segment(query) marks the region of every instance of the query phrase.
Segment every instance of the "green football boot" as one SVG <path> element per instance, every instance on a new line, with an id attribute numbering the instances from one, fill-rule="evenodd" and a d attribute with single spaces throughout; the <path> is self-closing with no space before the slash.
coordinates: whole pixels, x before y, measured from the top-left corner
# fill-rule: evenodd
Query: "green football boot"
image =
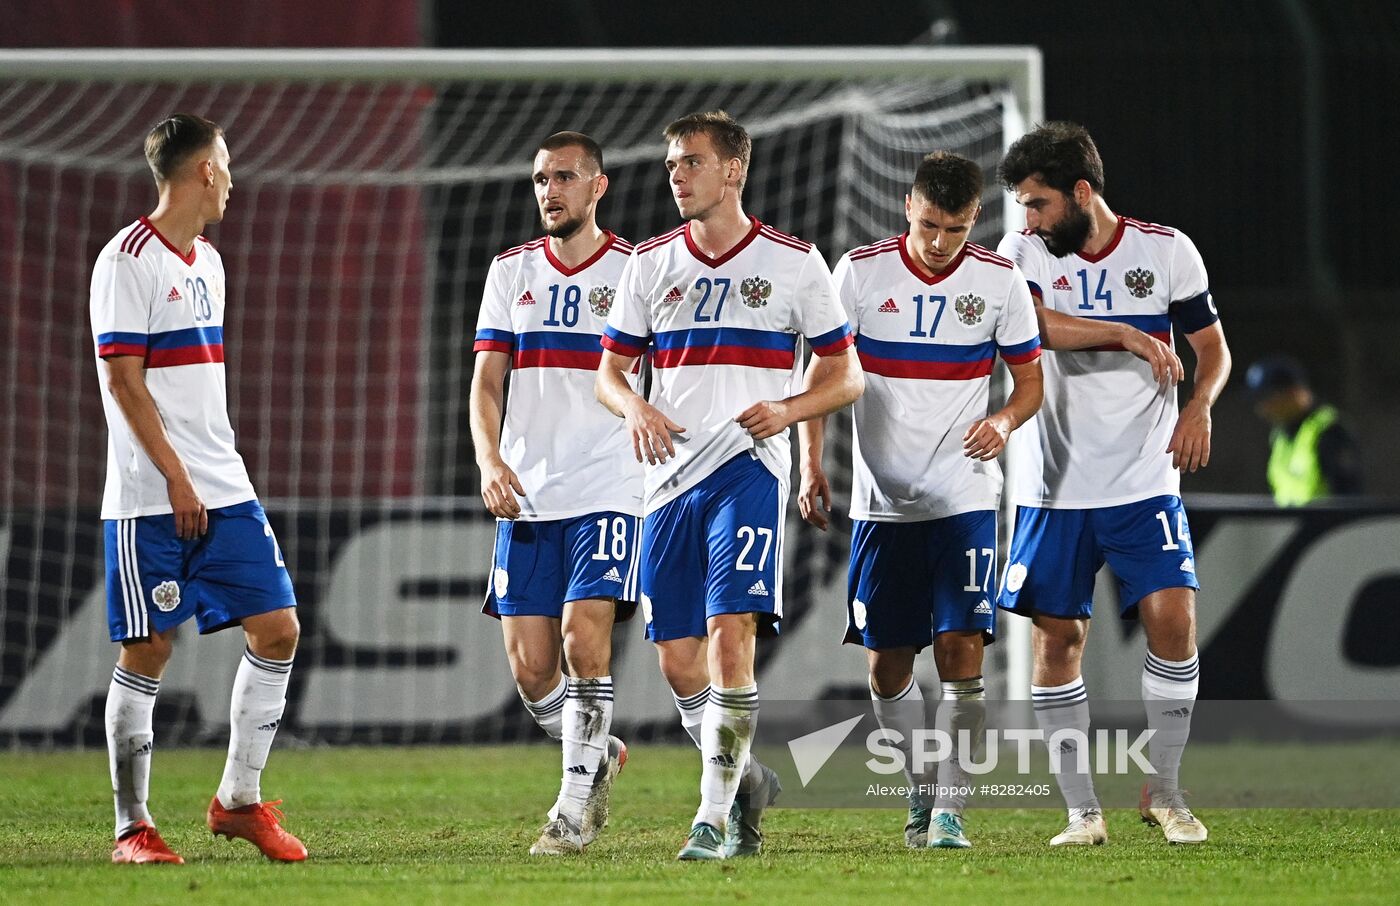
<path id="1" fill-rule="evenodd" d="M 725 857 L 723 849 L 723 837 L 718 829 L 708 823 L 697 823 L 691 829 L 686 844 L 678 853 L 677 860 L 682 861 L 721 860 Z"/>
<path id="2" fill-rule="evenodd" d="M 904 828 L 904 834 L 907 847 L 914 849 L 926 847 L 932 815 L 932 809 L 926 806 L 911 805 L 908 812 L 908 819 Z"/>
<path id="3" fill-rule="evenodd" d="M 931 848 L 969 848 L 973 845 L 964 834 L 962 817 L 956 813 L 945 811 L 934 815 L 928 830 L 927 841 L 927 846 Z"/>
<path id="4" fill-rule="evenodd" d="M 760 764 L 762 778 L 750 792 L 737 794 L 729 815 L 724 842 L 724 853 L 726 858 L 757 856 L 761 852 L 763 840 L 761 823 L 764 810 L 775 802 L 781 791 L 778 775 L 772 769 Z"/>

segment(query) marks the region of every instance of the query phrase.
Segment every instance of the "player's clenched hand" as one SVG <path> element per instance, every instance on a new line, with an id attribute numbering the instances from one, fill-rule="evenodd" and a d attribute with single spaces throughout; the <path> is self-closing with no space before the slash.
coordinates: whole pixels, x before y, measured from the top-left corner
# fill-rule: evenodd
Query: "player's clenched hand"
<path id="1" fill-rule="evenodd" d="M 1125 350 L 1145 361 L 1151 366 L 1154 379 L 1164 388 L 1174 386 L 1184 378 L 1184 369 L 1180 359 L 1168 344 L 1140 330 L 1129 328 L 1126 333 L 1122 344 Z"/>
<path id="2" fill-rule="evenodd" d="M 790 408 L 787 403 L 780 401 L 760 401 L 742 412 L 734 419 L 756 440 L 762 440 L 779 434 L 792 423 Z"/>
<path id="3" fill-rule="evenodd" d="M 1003 415 L 997 414 L 978 421 L 971 425 L 965 433 L 963 440 L 964 453 L 966 457 L 987 461 L 994 459 L 1001 453 L 1012 430 L 1010 419 Z"/>
<path id="4" fill-rule="evenodd" d="M 831 489 L 825 473 L 819 466 L 813 467 L 804 466 L 801 470 L 801 489 L 798 500 L 800 513 L 803 519 L 820 530 L 825 532 L 829 525 L 829 519 L 826 514 L 831 511 Z"/>
<path id="5" fill-rule="evenodd" d="M 186 473 L 167 480 L 167 489 L 173 512 L 177 537 L 183 540 L 193 539 L 206 534 L 208 523 L 207 509 Z"/>
<path id="6" fill-rule="evenodd" d="M 514 520 L 522 513 L 516 494 L 524 496 L 525 492 L 518 477 L 508 465 L 499 459 L 481 465 L 482 479 L 481 497 L 489 512 L 499 518 Z"/>
<path id="7" fill-rule="evenodd" d="M 641 397 L 634 397 L 626 408 L 624 416 L 633 444 L 637 461 L 655 465 L 675 456 L 673 434 L 684 434 L 686 429 L 678 425 Z"/>
<path id="8" fill-rule="evenodd" d="M 1172 468 L 1193 472 L 1208 465 L 1211 439 L 1211 416 L 1209 407 L 1193 399 L 1185 405 L 1180 414 L 1167 451 L 1173 454 Z"/>

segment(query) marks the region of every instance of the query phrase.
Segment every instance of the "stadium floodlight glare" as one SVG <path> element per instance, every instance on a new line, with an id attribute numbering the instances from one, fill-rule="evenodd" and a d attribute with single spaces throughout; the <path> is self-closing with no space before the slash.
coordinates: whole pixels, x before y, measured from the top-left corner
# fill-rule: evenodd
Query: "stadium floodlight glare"
<path id="1" fill-rule="evenodd" d="M 493 254 L 539 234 L 527 169 L 537 141 L 556 130 L 581 130 L 601 141 L 612 185 L 600 208 L 601 224 L 634 241 L 666 231 L 678 220 L 664 177 L 662 127 L 692 110 L 725 108 L 750 129 L 755 146 L 744 206 L 763 221 L 815 243 L 828 258 L 903 230 L 903 198 L 919 158 L 938 147 L 978 160 L 990 177 L 1005 147 L 1042 116 L 1040 52 L 1028 47 L 860 47 L 844 48 L 425 50 L 0 50 L 0 331 L 7 353 L 0 365 L 0 729 L 14 728 L 11 708 L 24 692 L 23 714 L 58 708 L 78 739 L 101 740 L 101 713 L 74 707 L 70 692 L 21 689 L 35 673 L 104 690 L 112 656 L 100 630 L 101 532 L 96 513 L 102 487 L 104 434 L 87 315 L 88 277 L 97 251 L 118 229 L 153 208 L 155 194 L 140 151 L 144 133 L 174 110 L 199 113 L 227 130 L 234 184 L 227 220 L 208 229 L 228 268 L 226 335 L 230 402 L 240 450 L 271 513 L 313 629 L 359 605 L 320 600 L 349 537 L 375 521 L 427 526 L 447 512 L 480 507 L 465 415 L 477 297 Z M 289 717 L 295 729 L 299 694 L 336 702 L 363 688 L 390 696 L 376 672 L 458 631 L 459 612 L 424 605 L 380 613 L 367 604 L 353 632 L 308 633 Z M 830 594 L 837 584 L 803 580 L 804 573 L 844 571 L 847 537 L 798 530 L 794 505 L 789 583 Z M 1006 618 L 988 675 L 1006 677 L 1006 694 L 1024 695 L 1029 682 L 1026 627 Z M 1011 199 L 991 180 L 974 240 L 990 247 L 1021 220 Z M 371 715 L 428 714 L 439 697 L 466 694 L 443 681 L 397 692 Z M 828 473 L 843 499 L 850 477 L 849 421 L 838 418 L 828 435 Z M 320 692 L 318 667 L 366 674 L 334 692 Z M 402 737 L 373 715 L 349 737 L 369 741 Z M 450 584 L 414 591 L 427 601 L 479 593 Z M 196 710 L 208 724 L 226 719 L 200 702 Z M 461 735 L 445 722 L 425 738 Z M 789 607 L 843 605 L 797 599 Z M 505 672 L 504 658 L 476 669 Z M 476 633 L 495 628 L 472 613 Z M 375 638 L 390 654 L 365 653 Z M 183 739 L 207 730 L 191 721 Z"/>

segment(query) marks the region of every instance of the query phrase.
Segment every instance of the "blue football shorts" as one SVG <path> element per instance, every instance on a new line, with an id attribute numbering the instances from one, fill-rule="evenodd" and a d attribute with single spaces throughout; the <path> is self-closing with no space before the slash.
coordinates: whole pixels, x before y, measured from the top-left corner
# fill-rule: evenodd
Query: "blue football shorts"
<path id="1" fill-rule="evenodd" d="M 107 602 L 110 636 L 113 642 L 149 637 L 153 632 L 164 632 L 194 617 L 200 633 L 209 633 L 237 624 L 244 618 L 296 605 L 295 593 L 274 534 L 260 502 L 253 500 L 207 511 L 208 527 L 205 535 L 184 541 L 176 536 L 174 515 L 166 514 L 104 521 Z"/>

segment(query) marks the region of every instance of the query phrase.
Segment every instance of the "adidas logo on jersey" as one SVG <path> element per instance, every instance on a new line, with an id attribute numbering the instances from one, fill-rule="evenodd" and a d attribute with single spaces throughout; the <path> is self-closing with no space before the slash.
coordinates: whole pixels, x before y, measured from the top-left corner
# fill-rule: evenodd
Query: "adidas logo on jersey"
<path id="1" fill-rule="evenodd" d="M 603 577 L 603 581 L 608 581 L 621 583 L 622 581 L 621 575 L 616 567 L 611 567 Z"/>
<path id="2" fill-rule="evenodd" d="M 182 296 L 176 287 L 172 286 L 169 293 L 166 298 L 167 303 L 173 303 L 182 301 L 183 297 Z"/>
<path id="3" fill-rule="evenodd" d="M 876 310 L 883 313 L 898 313 L 901 311 L 891 296 Z"/>
<path id="4" fill-rule="evenodd" d="M 983 598 L 974 609 L 972 613 L 987 615 L 992 614 L 992 609 L 988 599 Z"/>
<path id="5" fill-rule="evenodd" d="M 1053 282 L 1052 287 L 1054 290 L 1065 291 L 1071 291 L 1072 287 L 1066 276 L 1062 274 Z"/>
<path id="6" fill-rule="evenodd" d="M 536 304 L 535 300 L 530 291 L 526 290 L 519 298 L 516 305 L 532 305 Z"/>
<path id="7" fill-rule="evenodd" d="M 677 286 L 672 286 L 662 300 L 662 304 L 675 304 L 683 301 L 684 295 Z"/>
<path id="8" fill-rule="evenodd" d="M 747 594 L 751 596 L 769 596 L 769 592 L 761 578 L 748 588 Z"/>

